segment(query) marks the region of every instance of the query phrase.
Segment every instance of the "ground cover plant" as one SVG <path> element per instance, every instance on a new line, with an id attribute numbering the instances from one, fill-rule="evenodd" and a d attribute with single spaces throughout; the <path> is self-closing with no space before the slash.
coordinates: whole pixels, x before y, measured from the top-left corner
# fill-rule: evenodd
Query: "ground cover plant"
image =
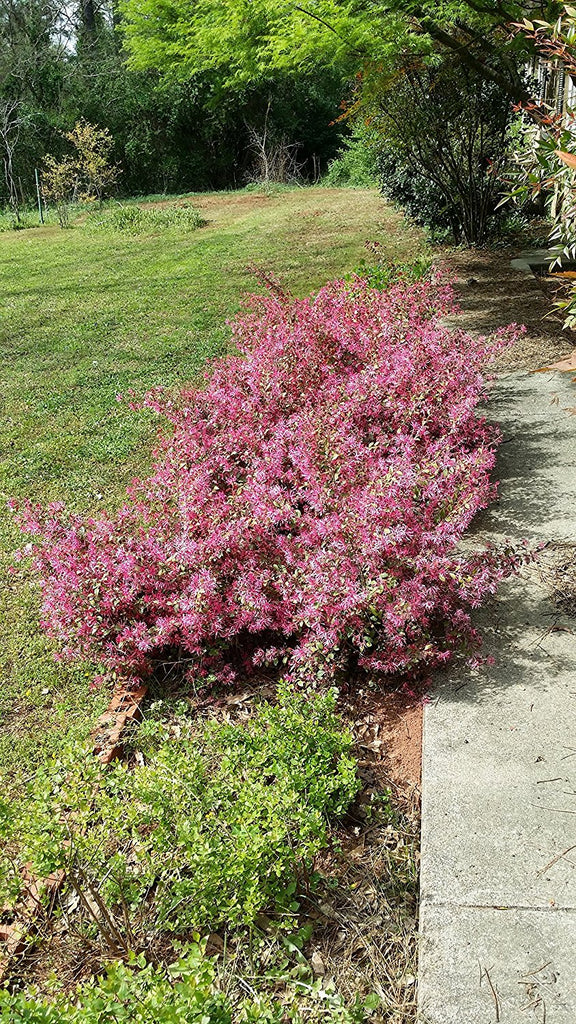
<path id="1" fill-rule="evenodd" d="M 355 666 L 386 675 L 418 674 L 446 663 L 457 650 L 469 652 L 477 639 L 469 614 L 512 568 L 513 561 L 490 551 L 458 552 L 455 547 L 477 510 L 487 505 L 494 493 L 489 474 L 494 464 L 495 432 L 475 410 L 484 393 L 483 368 L 514 335 L 502 330 L 491 342 L 447 329 L 441 319 L 454 308 L 451 287 L 435 279 L 393 285 L 383 292 L 359 280 L 332 282 L 310 299 L 293 299 L 272 280 L 267 296 L 254 299 L 253 309 L 234 323 L 233 338 L 239 353 L 213 364 L 202 388 L 185 389 L 176 395 L 153 391 L 143 403 L 167 418 L 172 429 L 161 437 L 151 476 L 132 482 L 127 501 L 115 515 L 79 516 L 54 503 L 46 509 L 27 503 L 18 512 L 22 527 L 39 538 L 32 549 L 43 584 L 43 624 L 69 659 L 89 658 L 124 676 L 145 677 L 164 661 L 181 658 L 190 681 L 227 681 L 255 666 L 283 665 L 292 677 L 318 682 Z"/>
<path id="2" fill-rule="evenodd" d="M 203 954 L 198 945 L 187 948 L 168 970 L 135 959 L 127 966 L 119 962 L 109 966 L 105 975 L 94 981 L 82 984 L 72 995 L 57 995 L 51 1000 L 31 992 L 10 994 L 0 990 L 0 1019 L 15 1024 L 105 1024 L 110 1021 L 129 1021 L 133 1024 L 232 1024 L 231 1009 L 224 993 L 215 992 L 213 988 L 215 973 L 213 965 Z"/>
<path id="3" fill-rule="evenodd" d="M 24 957 L 13 962 L 5 988 L 0 985 L 0 1019 L 40 1024 L 58 1020 L 88 1024 L 116 1019 L 142 1024 L 193 1020 L 350 1023 L 367 1019 L 406 1022 L 413 1010 L 414 911 L 417 894 L 417 814 L 389 796 L 382 757 L 363 726 L 364 749 L 355 745 L 340 716 L 358 715 L 339 700 L 340 714 L 335 714 L 336 692 L 304 694 L 287 686 L 267 687 L 267 699 L 256 688 L 223 701 L 157 700 L 147 708 L 143 723 L 127 741 L 125 763 L 105 769 L 76 743 L 31 775 L 26 792 L 10 798 L 4 785 L 2 807 L 2 922 L 8 921 L 22 884 L 18 868 L 25 862 L 42 873 L 61 865 L 67 876 L 53 909 L 36 920 Z M 201 939 L 190 922 L 204 921 Z"/>
<path id="4" fill-rule="evenodd" d="M 208 932 L 252 926 L 259 913 L 299 909 L 294 894 L 307 887 L 314 858 L 328 843 L 328 820 L 343 816 L 360 787 L 351 750 L 352 740 L 334 713 L 335 693 L 307 697 L 283 686 L 274 704 L 263 703 L 249 722 L 228 725 L 207 723 L 199 729 L 184 713 L 169 725 L 149 717 L 133 745 L 139 756 L 107 767 L 78 743 L 37 771 L 29 785 L 27 796 L 15 802 L 3 797 L 0 809 L 3 852 L 0 856 L 0 894 L 4 911 L 18 902 L 24 886 L 23 869 L 26 864 L 42 879 L 63 868 L 67 886 L 77 895 L 88 937 L 97 937 L 107 955 L 119 956 L 146 951 L 148 958 L 159 933 Z"/>
<path id="5" fill-rule="evenodd" d="M 188 702 L 155 702 L 129 742 L 126 761 L 105 767 L 77 743 L 37 771 L 19 800 L 2 799 L 0 885 L 4 922 L 21 896 L 23 864 L 45 878 L 49 871 L 63 869 L 66 875 L 55 913 L 40 926 L 34 944 L 49 964 L 55 935 L 62 937 L 68 952 L 53 975 L 45 972 L 23 988 L 19 968 L 0 992 L 0 1019 L 38 1024 L 54 1021 L 96 1023 L 112 1019 L 154 1024 L 188 1021 L 361 1022 L 381 1003 L 356 965 L 351 993 L 312 971 L 319 954 L 306 949 L 337 883 L 328 864 L 340 855 L 340 837 L 334 830 L 361 786 L 349 732 L 335 713 L 336 691 L 306 694 L 282 684 L 272 703 L 258 699 L 248 714 L 227 722 L 192 716 Z M 373 833 L 377 821 L 397 847 L 396 815 L 385 796 L 364 808 Z M 357 900 L 368 885 L 350 884 Z M 348 889 L 341 881 L 336 887 L 342 899 Z"/>
<path id="6" fill-rule="evenodd" d="M 360 1024 L 368 1019 L 377 1001 L 373 996 L 346 1006 L 338 994 L 316 983 L 308 985 L 309 992 L 304 1000 L 295 993 L 289 1005 L 268 993 L 245 995 L 236 1001 L 218 986 L 218 972 L 214 961 L 204 955 L 205 942 L 186 945 L 177 959 L 166 968 L 145 963 L 142 957 L 134 958 L 128 966 L 118 963 L 110 964 L 103 976 L 78 986 L 73 993 L 48 999 L 33 993 L 0 994 L 0 1019 L 11 1024 L 107 1024 L 110 1020 L 132 1024 L 232 1024 L 236 1021 L 260 1024 Z"/>

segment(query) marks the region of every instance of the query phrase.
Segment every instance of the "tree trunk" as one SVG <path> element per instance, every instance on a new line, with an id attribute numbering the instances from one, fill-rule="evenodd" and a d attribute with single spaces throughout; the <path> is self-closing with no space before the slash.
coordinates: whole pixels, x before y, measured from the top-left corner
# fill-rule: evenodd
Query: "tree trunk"
<path id="1" fill-rule="evenodd" d="M 96 31 L 96 20 L 94 0 L 81 0 L 81 20 L 83 30 L 88 38 L 94 38 Z"/>

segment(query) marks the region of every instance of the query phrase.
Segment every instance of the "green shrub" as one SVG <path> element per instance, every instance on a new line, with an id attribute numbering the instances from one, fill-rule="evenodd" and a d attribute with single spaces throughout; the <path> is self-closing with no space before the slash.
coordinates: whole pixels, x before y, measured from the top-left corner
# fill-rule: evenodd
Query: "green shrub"
<path id="1" fill-rule="evenodd" d="M 136 235 L 175 228 L 185 231 L 197 230 L 204 223 L 198 210 L 189 203 L 172 204 L 162 207 L 144 207 L 131 203 L 115 205 L 109 208 L 91 211 L 86 222 L 87 226 L 93 229 L 123 232 Z"/>
<path id="2" fill-rule="evenodd" d="M 369 255 L 361 261 L 350 276 L 352 280 L 359 277 L 367 281 L 371 287 L 384 291 L 392 285 L 400 282 L 409 283 L 420 281 L 429 276 L 434 266 L 432 254 L 424 252 L 410 261 L 404 261 L 392 260 L 379 242 L 370 242 L 365 244 Z"/>
<path id="3" fill-rule="evenodd" d="M 205 957 L 200 946 L 191 946 L 177 963 L 166 969 L 145 965 L 143 958 L 129 966 L 119 962 L 110 966 L 105 976 L 79 987 L 72 997 L 56 997 L 52 1000 L 30 993 L 20 993 L 13 995 L 0 991 L 0 1020 L 16 1024 L 107 1024 L 111 1021 L 140 1024 L 231 1024 L 230 1007 L 224 995 L 214 990 L 215 971 L 212 962 Z"/>
<path id="4" fill-rule="evenodd" d="M 370 144 L 366 134 L 356 127 L 354 132 L 345 142 L 335 159 L 331 161 L 327 172 L 323 179 L 323 184 L 332 187 L 373 187 L 378 185 L 377 153 L 374 146 Z"/>
<path id="5" fill-rule="evenodd" d="M 104 976 L 79 986 L 73 995 L 47 998 L 33 992 L 24 992 L 13 994 L 0 990 L 0 1021 L 10 1024 L 109 1024 L 112 1020 L 116 1024 L 231 1024 L 234 1020 L 258 1024 L 309 1024 L 320 1020 L 328 1024 L 360 1024 L 376 1005 L 376 999 L 369 996 L 364 1002 L 357 1000 L 348 1010 L 339 996 L 318 985 L 310 985 L 302 1006 L 304 1017 L 300 1011 L 300 1001 L 296 996 L 291 1005 L 283 1005 L 264 993 L 243 999 L 240 1006 L 233 1006 L 230 999 L 217 989 L 216 969 L 213 961 L 205 957 L 202 945 L 194 944 L 187 947 L 177 962 L 167 968 L 146 965 L 143 957 L 132 958 L 128 964 L 116 963 L 109 966 Z"/>
<path id="6" fill-rule="evenodd" d="M 510 127 L 514 115 L 509 100 L 499 88 L 460 62 L 443 59 L 433 65 L 423 66 L 406 75 L 402 69 L 396 78 L 376 67 L 370 69 L 365 85 L 368 104 L 363 110 L 374 134 L 379 134 L 379 179 L 385 196 L 402 205 L 416 223 L 426 226 L 438 236 L 451 234 L 457 243 L 482 244 L 491 236 L 499 221 L 500 173 L 506 161 Z"/>
<path id="7" fill-rule="evenodd" d="M 404 211 L 415 224 L 427 228 L 431 239 L 438 242 L 446 241 L 452 237 L 452 224 L 449 206 L 445 195 L 435 183 L 424 172 L 418 173 L 414 167 L 408 166 L 403 156 L 392 147 L 383 144 L 378 155 L 378 168 L 379 182 L 384 196 Z"/>
<path id="8" fill-rule="evenodd" d="M 262 910 L 294 909 L 299 875 L 307 876 L 314 857 L 329 841 L 328 817 L 342 815 L 359 788 L 349 737 L 334 713 L 335 694 L 309 696 L 281 687 L 277 705 L 263 704 L 248 723 L 240 725 L 206 724 L 192 737 L 190 721 L 183 717 L 176 730 L 151 719 L 140 729 L 132 764 L 117 764 L 106 769 L 91 755 L 76 747 L 38 772 L 29 787 L 28 798 L 17 803 L 0 802 L 0 834 L 6 841 L 0 860 L 0 902 L 12 903 L 21 892 L 21 867 L 29 861 L 40 878 L 62 868 L 79 900 L 83 922 L 113 953 L 140 948 L 157 931 L 212 930 L 222 927 L 250 925 Z"/>

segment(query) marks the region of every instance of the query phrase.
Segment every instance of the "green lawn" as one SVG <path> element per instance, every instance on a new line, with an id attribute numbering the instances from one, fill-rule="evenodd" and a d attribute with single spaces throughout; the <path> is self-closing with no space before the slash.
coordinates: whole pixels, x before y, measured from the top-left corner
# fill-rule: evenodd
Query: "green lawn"
<path id="1" fill-rule="evenodd" d="M 13 576 L 7 571 L 21 538 L 5 508 L 6 498 L 61 499 L 82 510 L 116 503 L 128 478 L 146 467 L 154 425 L 149 417 L 137 415 L 115 401 L 115 394 L 133 388 L 139 395 L 152 385 L 172 385 L 197 378 L 207 359 L 226 352 L 229 334 L 225 321 L 240 307 L 242 293 L 255 286 L 248 269 L 251 263 L 273 270 L 292 289 L 301 295 L 357 265 L 366 240 L 378 238 L 393 258 L 408 260 L 422 248 L 422 239 L 372 191 L 308 188 L 270 195 L 245 192 L 196 196 L 194 200 L 207 223 L 192 234 L 173 230 L 149 237 L 91 232 L 79 225 L 65 232 L 54 226 L 0 234 L 0 350 L 1 354 L 0 491 L 3 500 L 0 533 L 4 583 L 0 600 L 0 764 L 26 775 L 49 744 L 56 743 L 66 730 L 85 731 L 108 697 L 89 689 L 92 667 L 60 665 L 53 660 L 53 648 L 39 629 L 37 587 L 20 565 Z"/>

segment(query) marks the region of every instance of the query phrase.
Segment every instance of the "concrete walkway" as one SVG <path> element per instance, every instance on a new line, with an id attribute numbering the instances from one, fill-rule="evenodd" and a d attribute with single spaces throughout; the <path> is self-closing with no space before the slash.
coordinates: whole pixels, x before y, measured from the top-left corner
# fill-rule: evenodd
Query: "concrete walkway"
<path id="1" fill-rule="evenodd" d="M 495 656 L 494 667 L 448 674 L 438 681 L 424 716 L 421 906 L 421 943 L 419 993 L 421 1020 L 427 1024 L 576 1024 L 576 619 L 564 618 L 551 603 L 539 569 L 531 567 L 503 588 L 497 600 L 478 617 L 485 637 L 485 653 Z M 494 388 L 489 412 L 502 426 L 504 439 L 499 458 L 500 501 L 479 519 L 475 535 L 478 541 L 524 538 L 576 542 L 576 418 L 566 410 L 576 407 L 576 386 L 567 374 L 513 372 L 500 377 Z"/>

